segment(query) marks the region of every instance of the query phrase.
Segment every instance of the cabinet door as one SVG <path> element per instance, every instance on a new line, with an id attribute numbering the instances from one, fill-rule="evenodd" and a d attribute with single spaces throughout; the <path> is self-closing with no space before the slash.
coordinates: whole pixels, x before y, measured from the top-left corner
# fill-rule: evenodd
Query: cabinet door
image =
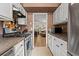
<path id="1" fill-rule="evenodd" d="M 60 43 L 60 47 L 61 51 L 60 49 L 60 55 L 65 56 L 67 56 L 67 42 L 64 41 L 60 39 L 59 42 L 60 42 L 59 45 Z"/>
<path id="2" fill-rule="evenodd" d="M 56 24 L 60 23 L 60 14 L 59 14 L 60 12 L 60 8 L 58 7 L 56 11 Z"/>
<path id="3" fill-rule="evenodd" d="M 54 36 L 52 36 L 51 47 L 51 51 L 53 55 L 53 47 L 54 41 L 53 43 L 54 39 Z"/>
<path id="4" fill-rule="evenodd" d="M 55 37 L 56 40 L 55 41 L 56 46 L 55 44 L 56 48 L 56 56 L 61 56 L 60 53 L 60 49 L 61 51 L 60 46 L 60 42 L 58 41 L 59 39 Z"/>
<path id="5" fill-rule="evenodd" d="M 62 17 L 63 15 L 62 19 L 62 22 L 67 22 L 68 20 L 68 3 L 62 3 L 61 6 L 62 12 Z"/>
<path id="6" fill-rule="evenodd" d="M 61 19 L 60 18 L 60 9 L 59 6 L 53 14 L 54 18 L 53 19 L 53 24 L 59 24 Z"/>
<path id="7" fill-rule="evenodd" d="M 53 24 L 57 24 L 64 23 L 68 21 L 68 3 L 62 3 L 56 10 L 53 14 L 54 18 L 53 19 Z"/>
<path id="8" fill-rule="evenodd" d="M 53 14 L 53 24 L 56 24 L 57 20 L 57 12 L 56 10 Z"/>
<path id="9" fill-rule="evenodd" d="M 53 24 L 55 24 L 55 18 L 56 20 L 55 15 L 55 11 L 53 14 Z"/>
<path id="10" fill-rule="evenodd" d="M 21 8 L 20 7 L 20 3 L 12 3 L 13 6 L 17 9 L 18 9 L 19 12 Z"/>
<path id="11" fill-rule="evenodd" d="M 50 49 L 52 53 L 52 35 L 50 35 Z"/>
<path id="12" fill-rule="evenodd" d="M 52 51 L 54 56 L 58 55 L 56 54 L 57 52 L 56 53 L 57 49 L 56 44 L 56 39 L 54 37 L 53 44 L 53 48 L 52 46 L 53 51 Z"/>
<path id="13" fill-rule="evenodd" d="M 62 10 L 63 12 L 61 4 L 58 8 L 59 12 L 58 10 L 58 23 L 57 21 L 58 24 L 62 23 L 63 17 L 62 13 L 63 15 Z"/>
<path id="14" fill-rule="evenodd" d="M 17 54 L 16 52 L 15 56 L 24 56 L 24 47 L 22 47 L 24 46 L 20 47 L 20 49 L 18 49 Z"/>
<path id="15" fill-rule="evenodd" d="M 57 20 L 57 11 L 55 11 L 55 15 L 54 24 L 56 24 Z"/>
<path id="16" fill-rule="evenodd" d="M 58 56 L 66 56 L 67 54 L 67 43 L 64 41 L 58 38 L 54 37 L 53 44 L 52 50 L 53 49 L 52 51 L 53 55 Z"/>
<path id="17" fill-rule="evenodd" d="M 50 35 L 48 33 L 48 37 L 47 41 L 48 43 L 47 44 L 49 48 L 50 39 Z"/>
<path id="18" fill-rule="evenodd" d="M 51 50 L 51 39 L 49 34 L 48 45 L 48 46 Z"/>
<path id="19" fill-rule="evenodd" d="M 57 38 L 57 45 L 59 46 L 58 53 L 59 56 L 66 56 L 67 54 L 67 43 L 61 39 Z"/>
<path id="20" fill-rule="evenodd" d="M 1 16 L 6 18 L 8 20 L 12 21 L 13 18 L 12 15 L 13 17 L 12 13 L 13 15 L 12 10 L 12 4 L 8 3 L 0 3 L 0 18 Z"/>
<path id="21" fill-rule="evenodd" d="M 20 54 L 24 55 L 24 40 L 23 40 L 14 46 L 14 50 L 15 56 L 19 56 Z"/>
<path id="22" fill-rule="evenodd" d="M 47 36 L 47 45 L 49 48 L 49 33 Z"/>
<path id="23" fill-rule="evenodd" d="M 49 33 L 48 38 L 48 46 L 51 51 L 52 48 L 52 37 Z"/>
<path id="24" fill-rule="evenodd" d="M 22 6 L 21 13 L 26 16 L 26 12 L 24 8 Z"/>

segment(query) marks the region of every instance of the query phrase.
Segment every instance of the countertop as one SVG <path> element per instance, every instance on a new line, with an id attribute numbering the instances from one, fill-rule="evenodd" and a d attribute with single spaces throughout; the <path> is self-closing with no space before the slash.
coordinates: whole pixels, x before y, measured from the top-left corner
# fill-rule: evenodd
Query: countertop
<path id="1" fill-rule="evenodd" d="M 24 39 L 24 37 L 10 37 L 4 38 L 0 37 L 0 56 L 2 54 L 15 45 Z"/>
<path id="2" fill-rule="evenodd" d="M 48 32 L 49 34 L 54 36 L 67 42 L 68 42 L 68 37 L 66 33 L 55 34 L 55 33 Z"/>

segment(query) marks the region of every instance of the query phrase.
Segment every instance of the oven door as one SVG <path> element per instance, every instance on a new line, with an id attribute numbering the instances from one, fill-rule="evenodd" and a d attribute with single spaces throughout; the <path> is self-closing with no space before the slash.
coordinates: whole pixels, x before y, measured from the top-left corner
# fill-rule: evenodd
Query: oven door
<path id="1" fill-rule="evenodd" d="M 29 37 L 28 39 L 25 40 L 25 56 L 29 56 L 30 52 L 31 45 L 31 41 Z"/>
<path id="2" fill-rule="evenodd" d="M 31 43 L 32 40 L 30 35 L 28 38 L 25 38 L 25 46 L 24 44 L 25 48 L 25 56 L 30 56 L 31 55 L 32 47 L 32 41 Z"/>

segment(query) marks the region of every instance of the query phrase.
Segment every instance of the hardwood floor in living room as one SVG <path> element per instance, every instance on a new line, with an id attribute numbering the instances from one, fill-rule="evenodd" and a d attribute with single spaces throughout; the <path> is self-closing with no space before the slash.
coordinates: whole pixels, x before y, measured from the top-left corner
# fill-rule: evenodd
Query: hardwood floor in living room
<path id="1" fill-rule="evenodd" d="M 39 34 L 39 35 L 36 36 L 38 37 L 34 37 L 34 46 L 37 47 L 45 47 L 46 45 L 46 37 L 44 37 Z"/>

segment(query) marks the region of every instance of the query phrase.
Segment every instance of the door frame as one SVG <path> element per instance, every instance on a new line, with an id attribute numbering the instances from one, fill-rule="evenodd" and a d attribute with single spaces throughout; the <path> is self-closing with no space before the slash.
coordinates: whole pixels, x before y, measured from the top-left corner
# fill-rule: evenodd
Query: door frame
<path id="1" fill-rule="evenodd" d="M 33 13 L 33 49 L 34 47 L 34 15 L 37 14 L 46 14 L 46 48 L 47 46 L 47 40 L 48 28 L 47 30 L 48 26 L 48 13 Z"/>

